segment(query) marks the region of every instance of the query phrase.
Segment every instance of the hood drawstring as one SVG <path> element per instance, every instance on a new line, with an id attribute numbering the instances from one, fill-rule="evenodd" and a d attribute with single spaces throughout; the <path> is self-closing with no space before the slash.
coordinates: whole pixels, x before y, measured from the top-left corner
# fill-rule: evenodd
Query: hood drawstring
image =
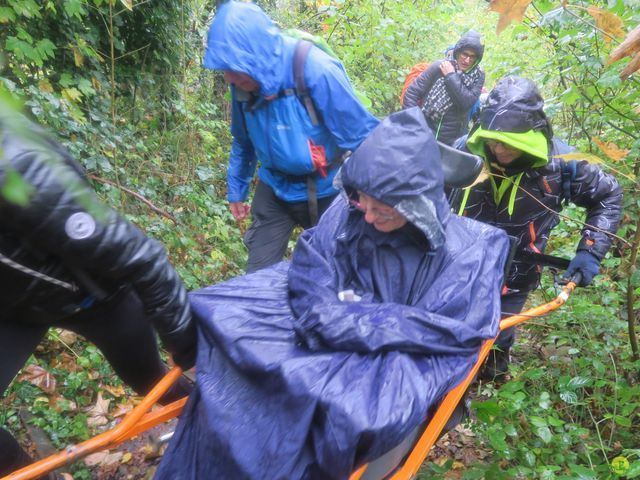
<path id="1" fill-rule="evenodd" d="M 498 188 L 498 186 L 492 176 L 489 177 L 492 187 L 495 205 L 498 206 L 504 195 L 511 185 L 512 187 L 508 207 L 508 212 L 510 216 L 513 214 L 518 189 L 524 172 L 522 172 L 513 177 L 505 177 Z M 468 187 L 464 189 L 463 197 L 457 213 L 458 216 L 463 216 L 465 208 L 469 198 L 472 187 Z"/>
<path id="2" fill-rule="evenodd" d="M 472 187 L 471 186 L 463 189 L 464 193 L 463 196 L 458 212 L 458 216 L 463 216 L 465 208 L 469 198 Z"/>
<path id="3" fill-rule="evenodd" d="M 494 201 L 497 207 L 506 193 L 511 186 L 511 192 L 509 198 L 508 209 L 508 213 L 510 216 L 513 214 L 517 192 L 521 179 L 524 174 L 524 171 L 512 177 L 504 177 L 499 187 L 491 174 L 489 178 L 492 186 Z"/>

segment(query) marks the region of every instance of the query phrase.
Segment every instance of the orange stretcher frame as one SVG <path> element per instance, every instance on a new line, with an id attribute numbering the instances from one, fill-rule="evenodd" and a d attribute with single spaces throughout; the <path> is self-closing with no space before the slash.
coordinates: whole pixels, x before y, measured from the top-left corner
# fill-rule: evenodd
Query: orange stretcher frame
<path id="1" fill-rule="evenodd" d="M 149 410 L 180 376 L 183 371 L 178 367 L 174 367 L 117 426 L 82 443 L 69 447 L 58 453 L 33 463 L 4 477 L 0 480 L 31 480 L 71 463 L 92 453 L 114 447 L 155 426 L 179 415 L 186 403 L 187 397 L 150 412 Z M 386 477 L 391 480 L 409 480 L 415 476 L 438 438 L 447 421 L 452 414 L 486 358 L 495 340 L 491 339 L 484 342 L 479 352 L 478 359 L 465 379 L 446 395 L 420 437 L 402 464 L 393 473 Z M 557 309 L 565 303 L 577 285 L 573 282 L 569 282 L 554 300 L 517 315 L 503 319 L 500 323 L 500 331 L 521 323 L 532 317 L 541 316 Z M 359 480 L 366 471 L 368 464 L 359 467 L 348 480 Z"/>

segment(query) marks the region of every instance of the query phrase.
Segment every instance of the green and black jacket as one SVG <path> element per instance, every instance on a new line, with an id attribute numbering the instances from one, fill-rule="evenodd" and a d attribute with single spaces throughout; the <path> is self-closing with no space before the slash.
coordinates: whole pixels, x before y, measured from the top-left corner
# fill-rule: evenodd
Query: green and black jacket
<path id="1" fill-rule="evenodd" d="M 568 189 L 562 189 L 563 155 L 573 151 L 569 146 L 555 138 L 549 140 L 551 129 L 538 104 L 531 102 L 533 93 L 526 90 L 532 84 L 516 81 L 502 90 L 500 83 L 490 97 L 490 102 L 481 118 L 481 125 L 471 132 L 466 143 L 466 149 L 483 157 L 490 172 L 489 178 L 458 195 L 454 210 L 460 214 L 498 227 L 517 238 L 517 251 L 544 252 L 551 231 L 559 222 L 558 212 L 562 210 L 565 200 L 586 209 L 585 225 L 577 249 L 588 251 L 601 261 L 613 241 L 609 233 L 615 233 L 621 217 L 622 190 L 615 178 L 602 170 L 599 166 L 581 160 L 575 161 L 575 173 L 572 177 Z M 539 280 L 539 266 L 515 260 L 507 278 L 507 288 L 523 291 L 534 289 Z M 503 170 L 498 167 L 485 143 L 489 139 L 499 140 L 526 153 L 515 161 L 513 167 Z M 528 111 L 523 99 L 532 107 Z"/>

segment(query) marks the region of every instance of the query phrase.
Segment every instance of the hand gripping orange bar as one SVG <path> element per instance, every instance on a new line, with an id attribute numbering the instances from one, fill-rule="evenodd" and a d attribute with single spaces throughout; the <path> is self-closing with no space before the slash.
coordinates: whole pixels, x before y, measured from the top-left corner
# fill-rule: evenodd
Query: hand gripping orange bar
<path id="1" fill-rule="evenodd" d="M 496 339 L 491 339 L 484 342 L 479 352 L 478 359 L 465 379 L 447 394 L 428 424 L 425 430 L 402 466 L 389 479 L 394 480 L 408 480 L 414 477 L 423 463 L 431 448 L 437 440 L 439 435 L 483 363 Z M 569 282 L 558 296 L 552 301 L 517 315 L 503 319 L 500 323 L 501 331 L 521 323 L 533 317 L 541 316 L 555 310 L 564 304 L 577 285 L 573 282 Z M 366 470 L 366 464 L 350 475 L 349 480 L 359 480 Z"/>
<path id="2" fill-rule="evenodd" d="M 63 451 L 43 459 L 23 468 L 4 477 L 0 480 L 28 480 L 36 478 L 97 451 L 117 445 L 141 432 L 170 418 L 177 416 L 186 402 L 186 398 L 179 400 L 156 411 L 146 414 L 150 409 L 165 392 L 175 383 L 182 373 L 181 369 L 175 366 L 165 376 L 143 399 L 140 404 L 127 414 L 119 424 L 113 428 L 75 446 L 68 447 Z"/>

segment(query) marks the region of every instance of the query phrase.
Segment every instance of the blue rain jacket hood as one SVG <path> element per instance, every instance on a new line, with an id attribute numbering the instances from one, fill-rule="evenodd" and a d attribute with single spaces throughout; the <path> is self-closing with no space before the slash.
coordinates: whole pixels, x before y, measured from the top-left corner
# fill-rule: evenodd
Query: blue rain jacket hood
<path id="1" fill-rule="evenodd" d="M 246 479 L 345 479 L 362 464 L 375 459 L 397 445 L 428 418 L 429 409 L 464 378 L 475 361 L 482 341 L 497 334 L 503 269 L 509 243 L 503 231 L 471 220 L 452 216 L 442 219 L 443 243 L 436 251 L 428 247 L 421 229 L 411 224 L 389 233 L 382 233 L 364 221 L 362 212 L 350 206 L 345 196 L 339 196 L 321 218 L 317 227 L 302 233 L 291 260 L 193 293 L 191 299 L 200 330 L 196 388 L 185 409 L 155 479 L 241 478 Z M 385 120 L 345 165 L 342 177 L 347 189 L 361 188 L 376 198 L 397 205 L 427 196 L 440 213 L 442 175 L 436 160 L 432 134 L 417 123 L 416 111 L 404 111 Z M 376 151 L 376 147 L 390 155 L 385 163 Z M 402 155 L 389 148 L 387 142 L 402 148 Z"/>
<path id="2" fill-rule="evenodd" d="M 270 96 L 276 94 L 281 90 L 287 64 L 283 61 L 284 53 L 284 39 L 279 29 L 267 15 L 255 4 L 233 1 L 222 5 L 219 9 L 209 30 L 208 42 L 203 64 L 207 68 L 214 70 L 229 70 L 247 74 L 260 84 L 262 96 Z"/>

